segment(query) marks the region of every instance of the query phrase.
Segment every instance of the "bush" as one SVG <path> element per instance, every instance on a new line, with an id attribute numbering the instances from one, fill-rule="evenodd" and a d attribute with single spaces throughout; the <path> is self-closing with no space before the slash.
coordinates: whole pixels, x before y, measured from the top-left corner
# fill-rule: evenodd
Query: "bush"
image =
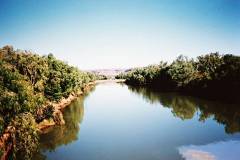
<path id="1" fill-rule="evenodd" d="M 27 160 L 32 158 L 32 153 L 33 153 L 37 150 L 38 146 L 38 137 L 35 119 L 34 118 L 31 113 L 23 113 L 18 115 L 11 121 L 10 126 L 14 128 L 12 133 L 11 135 L 13 138 L 14 143 L 13 152 L 15 159 L 22 159 Z"/>

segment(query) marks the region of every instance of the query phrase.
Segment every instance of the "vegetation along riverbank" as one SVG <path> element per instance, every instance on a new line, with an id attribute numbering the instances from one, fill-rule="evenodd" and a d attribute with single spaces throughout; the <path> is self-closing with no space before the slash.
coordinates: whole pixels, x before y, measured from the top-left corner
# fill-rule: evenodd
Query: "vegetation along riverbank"
<path id="1" fill-rule="evenodd" d="M 2 135 L 0 139 L 0 147 L 1 159 L 5 159 L 10 156 L 14 159 L 21 157 L 23 159 L 31 159 L 32 154 L 37 149 L 38 141 L 38 132 L 50 125 L 60 124 L 64 124 L 64 121 L 61 110 L 66 106 L 86 89 L 94 85 L 94 81 L 100 77 L 96 75 L 88 72 L 84 72 L 61 61 L 56 59 L 52 54 L 45 56 L 40 56 L 29 51 L 15 50 L 10 46 L 6 46 L 0 49 L 0 94 L 1 92 L 0 101 L 0 134 Z"/>
<path id="2" fill-rule="evenodd" d="M 240 89 L 240 57 L 229 54 L 223 55 L 218 54 L 220 53 L 213 53 L 201 56 L 200 56 L 195 59 L 190 59 L 184 56 L 180 56 L 174 61 L 170 64 L 165 62 L 161 62 L 158 64 L 140 68 L 136 68 L 124 73 L 118 75 L 116 78 L 125 79 L 127 84 L 131 85 L 144 86 L 157 90 L 166 91 L 177 91 L 182 92 L 193 95 L 201 96 L 214 99 L 216 98 L 219 99 L 223 98 L 228 101 L 237 101 L 240 97 L 239 91 Z"/>

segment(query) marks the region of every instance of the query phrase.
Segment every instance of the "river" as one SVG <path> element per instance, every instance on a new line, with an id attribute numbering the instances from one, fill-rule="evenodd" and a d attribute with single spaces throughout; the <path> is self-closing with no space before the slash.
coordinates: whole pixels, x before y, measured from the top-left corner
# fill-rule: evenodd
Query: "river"
<path id="1" fill-rule="evenodd" d="M 124 84 L 114 83 L 99 84 L 87 94 L 79 98 L 70 105 L 64 112 L 64 117 L 66 121 L 66 125 L 62 126 L 56 126 L 48 129 L 47 133 L 40 136 L 40 153 L 34 155 L 34 159 L 39 160 L 107 160 L 201 160 L 205 159 L 210 160 L 234 160 L 240 158 L 240 105 L 226 104 L 214 101 L 209 101 L 189 96 L 185 96 L 175 93 L 161 93 L 153 91 L 143 87 L 134 88 Z"/>

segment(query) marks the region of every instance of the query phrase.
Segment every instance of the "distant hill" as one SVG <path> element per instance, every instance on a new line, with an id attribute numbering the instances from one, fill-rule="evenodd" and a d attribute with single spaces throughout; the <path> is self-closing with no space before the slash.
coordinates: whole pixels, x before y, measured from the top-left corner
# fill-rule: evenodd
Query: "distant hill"
<path id="1" fill-rule="evenodd" d="M 125 72 L 129 69 L 98 69 L 94 70 L 88 70 L 88 72 L 90 72 L 100 75 L 104 75 L 110 78 L 113 78 L 117 75 L 123 72 Z"/>

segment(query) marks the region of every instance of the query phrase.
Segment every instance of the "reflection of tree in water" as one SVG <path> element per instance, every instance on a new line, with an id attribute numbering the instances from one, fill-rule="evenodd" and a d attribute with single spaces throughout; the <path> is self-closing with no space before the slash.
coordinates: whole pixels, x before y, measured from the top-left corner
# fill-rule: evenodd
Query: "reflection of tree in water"
<path id="1" fill-rule="evenodd" d="M 40 152 L 49 151 L 54 151 L 57 147 L 71 143 L 77 140 L 80 129 L 80 124 L 83 120 L 84 112 L 84 99 L 90 94 L 88 93 L 92 91 L 96 88 L 92 88 L 87 92 L 82 96 L 81 96 L 74 101 L 67 107 L 65 108 L 63 113 L 64 115 L 65 125 L 51 127 L 46 131 L 47 133 L 40 135 Z M 43 160 L 47 158 L 41 153 L 36 153 L 34 159 L 39 160 Z"/>
<path id="2" fill-rule="evenodd" d="M 200 116 L 199 120 L 204 122 L 207 118 L 211 117 L 219 123 L 223 124 L 225 127 L 225 131 L 228 133 L 235 133 L 240 131 L 240 105 L 238 104 L 230 104 L 222 103 L 214 101 L 209 101 L 201 99 L 183 95 L 176 93 L 170 93 L 154 91 L 154 90 L 144 87 L 136 87 L 128 86 L 129 90 L 142 96 L 143 99 L 152 104 L 155 103 L 159 103 L 163 106 L 166 107 L 171 108 L 173 114 L 178 117 L 184 120 L 193 118 L 194 114 L 199 110 L 200 112 Z"/>
<path id="3" fill-rule="evenodd" d="M 83 101 L 83 97 L 80 97 L 77 99 L 66 108 L 65 107 L 64 113 L 64 117 L 66 124 L 61 126 L 57 126 L 51 127 L 46 131 L 47 133 L 40 135 L 40 152 L 49 151 L 54 151 L 57 147 L 71 143 L 77 140 L 79 131 L 80 129 L 79 123 L 81 123 L 83 119 L 84 111 Z M 42 153 L 39 153 L 35 154 L 34 159 L 41 160 L 47 159 L 46 158 Z"/>
<path id="4" fill-rule="evenodd" d="M 59 126 L 55 126 L 49 129 L 48 133 L 41 135 L 40 140 L 41 138 L 41 141 L 40 146 L 43 151 L 46 150 L 51 150 L 49 151 L 55 150 L 58 146 L 65 145 L 72 142 L 77 140 L 78 136 L 78 133 L 80 129 L 79 123 L 81 123 L 84 114 L 83 97 L 80 97 L 72 103 L 64 110 L 64 119 L 66 123 L 65 125 Z"/>
<path id="5" fill-rule="evenodd" d="M 218 121 L 217 122 L 225 125 L 225 131 L 228 133 L 233 133 L 240 132 L 240 105 L 234 104 L 224 104 L 218 103 L 216 104 L 210 103 L 210 105 L 202 104 L 200 110 L 201 108 L 201 113 L 200 118 L 201 120 L 205 120 L 206 119 L 212 115 L 214 115 L 214 120 Z"/>
<path id="6" fill-rule="evenodd" d="M 194 115 L 197 110 L 196 106 L 194 102 L 191 98 L 192 97 L 181 96 L 175 93 L 163 93 L 151 90 L 151 89 L 144 87 L 135 87 L 129 86 L 129 89 L 135 93 L 140 94 L 141 94 L 142 98 L 151 103 L 151 104 L 158 103 L 162 104 L 165 107 L 171 108 L 174 115 L 184 120 L 185 119 L 189 119 L 193 118 Z"/>

